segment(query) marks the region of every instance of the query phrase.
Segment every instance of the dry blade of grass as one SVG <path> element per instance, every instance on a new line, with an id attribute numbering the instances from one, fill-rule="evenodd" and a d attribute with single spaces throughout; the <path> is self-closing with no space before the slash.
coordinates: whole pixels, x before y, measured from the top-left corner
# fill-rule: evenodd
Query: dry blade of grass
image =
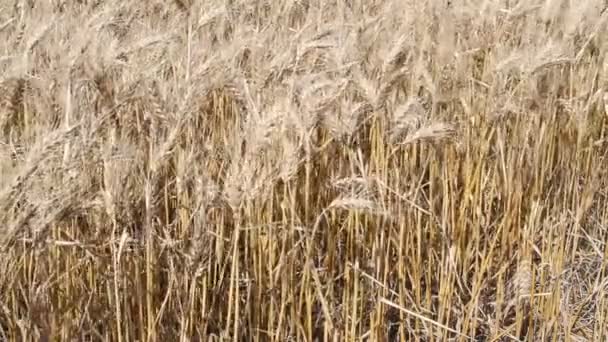
<path id="1" fill-rule="evenodd" d="M 429 323 L 436 326 L 440 328 L 456 334 L 459 336 L 464 337 L 470 340 L 475 340 L 469 336 L 442 324 L 424 316 L 402 307 L 396 304 L 385 298 L 381 298 L 380 301 L 385 304 L 389 306 L 397 309 L 425 322 Z"/>

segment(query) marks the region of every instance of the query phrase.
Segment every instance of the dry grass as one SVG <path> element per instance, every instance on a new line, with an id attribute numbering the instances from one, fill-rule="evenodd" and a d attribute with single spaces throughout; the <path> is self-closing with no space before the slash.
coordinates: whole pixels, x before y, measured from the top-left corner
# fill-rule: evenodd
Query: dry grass
<path id="1" fill-rule="evenodd" d="M 608 17 L 603 0 L 257 1 L 16 1 L 0 3 L 0 340 L 15 341 L 180 341 L 203 340 L 264 341 L 383 341 L 406 340 L 435 341 L 606 341 L 608 337 Z"/>

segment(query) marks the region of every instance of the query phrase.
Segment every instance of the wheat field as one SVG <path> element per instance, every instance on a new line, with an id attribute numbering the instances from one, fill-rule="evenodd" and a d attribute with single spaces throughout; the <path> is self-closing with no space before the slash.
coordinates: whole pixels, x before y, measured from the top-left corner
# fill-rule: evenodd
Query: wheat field
<path id="1" fill-rule="evenodd" d="M 0 5 L 0 341 L 607 341 L 608 335 L 608 3 L 602 0 L 345 0 L 67 1 L 5 0 Z"/>

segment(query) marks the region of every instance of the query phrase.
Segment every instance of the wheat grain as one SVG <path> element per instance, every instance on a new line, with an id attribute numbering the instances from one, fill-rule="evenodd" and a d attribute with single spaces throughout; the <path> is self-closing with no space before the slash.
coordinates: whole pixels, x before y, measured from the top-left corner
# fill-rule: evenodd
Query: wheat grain
<path id="1" fill-rule="evenodd" d="M 529 340 L 600 341 L 608 339 L 605 260 L 608 219 L 606 152 L 608 109 L 604 0 L 580 2 L 554 1 L 324 1 L 174 1 L 168 3 L 106 0 L 44 3 L 30 0 L 0 5 L 0 313 L 0 339 L 186 341 L 219 338 L 241 341 L 391 340 Z"/>

